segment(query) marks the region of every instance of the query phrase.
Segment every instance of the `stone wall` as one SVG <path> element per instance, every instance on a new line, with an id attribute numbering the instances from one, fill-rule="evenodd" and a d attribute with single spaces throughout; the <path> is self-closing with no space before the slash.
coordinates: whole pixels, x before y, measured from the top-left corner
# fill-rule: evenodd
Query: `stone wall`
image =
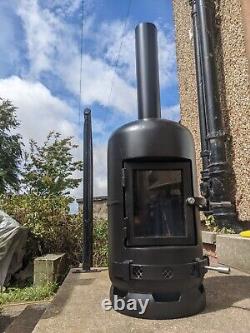
<path id="1" fill-rule="evenodd" d="M 107 214 L 108 216 L 107 209 L 107 197 L 95 197 L 93 201 L 93 214 L 94 218 L 99 219 L 107 219 Z M 79 206 L 79 209 L 82 210 L 83 208 L 83 201 L 82 199 L 78 199 L 77 202 Z"/>
<path id="2" fill-rule="evenodd" d="M 231 176 L 232 200 L 236 205 L 239 218 L 242 221 L 250 221 L 250 215 L 249 203 L 250 199 L 250 167 L 250 134 L 250 95 L 245 32 L 243 25 L 241 2 L 238 0 L 209 0 L 216 1 L 216 20 L 218 25 L 216 32 L 216 53 L 218 77 L 219 82 L 221 105 L 226 131 L 228 135 L 228 158 L 231 170 Z M 195 139 L 198 171 L 201 169 L 199 128 L 197 104 L 195 69 L 193 45 L 192 33 L 191 10 L 189 4 L 189 0 L 173 0 L 175 25 L 176 30 L 177 63 L 179 79 L 181 114 L 181 123 L 190 129 Z"/>
<path id="3" fill-rule="evenodd" d="M 93 208 L 93 214 L 95 218 L 100 219 L 107 219 L 107 200 L 102 200 L 104 201 L 94 201 Z"/>

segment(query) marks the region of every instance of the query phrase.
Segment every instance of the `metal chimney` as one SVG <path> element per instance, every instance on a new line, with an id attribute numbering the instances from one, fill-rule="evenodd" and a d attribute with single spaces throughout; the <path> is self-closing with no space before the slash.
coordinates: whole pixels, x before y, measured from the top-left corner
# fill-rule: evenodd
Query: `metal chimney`
<path id="1" fill-rule="evenodd" d="M 157 35 L 157 30 L 154 24 L 150 23 L 140 23 L 136 28 L 135 32 L 136 36 L 136 57 L 137 79 L 138 110 L 138 119 L 153 118 L 161 118 L 160 103 L 159 73 L 158 64 L 158 58 Z"/>

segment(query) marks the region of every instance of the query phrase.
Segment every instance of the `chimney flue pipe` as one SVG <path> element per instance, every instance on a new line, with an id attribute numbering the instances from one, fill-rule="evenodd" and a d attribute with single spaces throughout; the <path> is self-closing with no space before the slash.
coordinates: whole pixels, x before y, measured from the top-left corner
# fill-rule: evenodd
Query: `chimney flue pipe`
<path id="1" fill-rule="evenodd" d="M 159 77 L 158 55 L 157 38 L 157 30 L 154 24 L 150 23 L 140 23 L 136 28 L 136 63 L 137 73 L 138 117 L 139 119 L 152 118 L 160 118 L 161 116 L 160 100 Z"/>

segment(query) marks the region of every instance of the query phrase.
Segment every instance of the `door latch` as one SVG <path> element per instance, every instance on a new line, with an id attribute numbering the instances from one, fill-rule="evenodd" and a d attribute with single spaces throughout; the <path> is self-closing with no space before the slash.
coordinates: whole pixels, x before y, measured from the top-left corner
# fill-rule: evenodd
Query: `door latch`
<path id="1" fill-rule="evenodd" d="M 203 197 L 189 197 L 186 199 L 186 203 L 191 206 L 197 206 L 202 209 L 203 208 L 207 206 L 207 202 L 205 198 Z"/>

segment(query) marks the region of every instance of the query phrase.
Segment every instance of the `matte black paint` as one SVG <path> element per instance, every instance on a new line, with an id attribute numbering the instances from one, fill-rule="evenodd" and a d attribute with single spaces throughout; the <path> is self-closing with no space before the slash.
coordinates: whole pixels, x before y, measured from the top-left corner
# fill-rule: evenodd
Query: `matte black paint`
<path id="1" fill-rule="evenodd" d="M 161 115 L 160 100 L 159 77 L 158 64 L 157 35 L 157 30 L 155 26 L 151 23 L 145 24 L 139 24 L 136 28 L 135 32 L 136 36 L 136 60 L 137 80 L 138 110 L 138 119 L 149 118 L 160 118 Z"/>
<path id="2" fill-rule="evenodd" d="M 204 86 L 204 68 L 201 48 L 200 33 L 198 22 L 196 0 L 191 0 L 190 3 L 192 7 L 192 14 L 193 29 L 194 43 L 195 59 L 196 69 L 197 91 L 198 103 L 199 121 L 200 129 L 201 151 L 202 165 L 201 178 L 201 182 L 200 187 L 202 196 L 209 200 L 209 172 L 208 168 L 209 162 L 209 143 L 207 137 L 208 132 L 207 123 L 206 104 Z M 208 204 L 204 210 L 209 214 L 209 209 Z"/>
<path id="3" fill-rule="evenodd" d="M 116 130 L 109 140 L 108 147 L 108 208 L 109 230 L 109 275 L 112 283 L 111 292 L 111 301 L 115 295 L 127 301 L 129 298 L 150 300 L 146 312 L 140 315 L 137 311 L 122 311 L 122 313 L 132 316 L 153 319 L 177 318 L 194 314 L 202 310 L 205 306 L 205 293 L 202 282 L 205 272 L 204 265 L 208 264 L 207 258 L 203 258 L 199 214 L 197 206 L 185 205 L 185 222 L 188 226 L 189 230 L 188 236 L 182 240 L 167 239 L 157 242 L 143 240 L 139 242 L 135 239 L 130 239 L 131 208 L 133 204 L 133 190 L 131 173 L 134 168 L 153 168 L 161 165 L 163 169 L 168 165 L 174 164 L 185 169 L 185 183 L 184 202 L 189 197 L 198 195 L 197 190 L 194 143 L 191 133 L 183 126 L 175 122 L 159 119 L 158 101 L 155 106 L 148 96 L 145 103 L 139 97 L 139 117 L 143 119 L 127 124 Z M 137 27 L 137 48 L 148 51 L 140 52 L 140 57 L 148 57 L 145 63 L 155 61 L 155 54 L 150 57 L 148 43 L 154 35 L 153 45 L 156 45 L 156 38 L 155 27 L 151 24 L 144 23 Z M 149 92 L 146 83 L 138 84 L 139 96 Z M 151 35 L 145 46 L 145 39 L 138 38 L 138 31 Z M 143 82 L 140 69 L 138 82 Z M 150 66 L 145 66 L 144 70 L 149 70 Z M 144 61 L 140 59 L 139 68 Z M 154 64 L 153 68 L 158 69 L 158 65 Z M 149 104 L 153 109 L 149 111 Z"/>
<path id="4" fill-rule="evenodd" d="M 93 160 L 92 137 L 91 114 L 91 109 L 84 109 L 84 149 L 83 153 L 84 157 L 83 182 L 84 182 L 83 187 L 83 267 L 82 267 L 84 271 L 89 271 L 93 265 Z"/>
<path id="5" fill-rule="evenodd" d="M 207 0 L 192 0 L 193 22 L 194 26 L 195 46 L 197 77 L 201 79 L 202 88 L 198 82 L 198 90 L 200 114 L 201 134 L 202 149 L 204 154 L 203 159 L 205 178 L 205 186 L 208 185 L 204 190 L 208 199 L 209 206 L 208 210 L 212 213 L 218 226 L 221 227 L 229 227 L 234 229 L 238 232 L 242 229 L 237 220 L 235 207 L 231 200 L 230 178 L 231 176 L 227 158 L 226 141 L 226 134 L 224 128 L 223 118 L 220 106 L 220 102 L 215 53 L 215 13 L 213 1 Z M 207 157 L 205 141 L 207 141 L 207 146 L 209 150 L 208 162 Z M 206 135 L 204 128 L 204 121 L 206 121 Z M 202 113 L 205 109 L 205 115 Z"/>

